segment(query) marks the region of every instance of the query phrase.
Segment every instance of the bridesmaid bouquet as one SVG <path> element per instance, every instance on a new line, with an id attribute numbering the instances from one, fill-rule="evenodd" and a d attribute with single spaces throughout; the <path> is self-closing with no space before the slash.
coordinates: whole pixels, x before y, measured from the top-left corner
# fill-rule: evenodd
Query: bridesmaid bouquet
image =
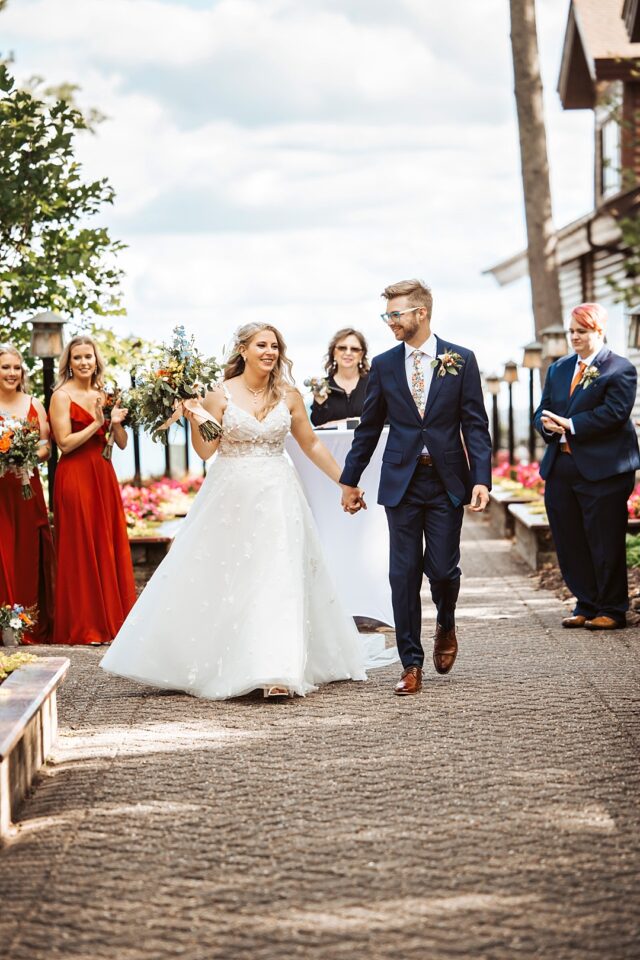
<path id="1" fill-rule="evenodd" d="M 33 628 L 37 620 L 37 609 L 35 605 L 26 608 L 18 604 L 2 604 L 0 608 L 0 627 L 3 645 L 11 646 L 20 644 L 25 631 Z"/>
<path id="2" fill-rule="evenodd" d="M 14 474 L 22 480 L 22 493 L 23 499 L 28 500 L 34 496 L 30 483 L 30 479 L 37 467 L 38 461 L 38 451 L 40 440 L 40 433 L 38 427 L 28 420 L 10 417 L 0 418 L 0 478 L 9 472 Z"/>
<path id="3" fill-rule="evenodd" d="M 131 389 L 127 404 L 134 412 L 132 419 L 151 433 L 152 439 L 167 443 L 167 433 L 169 426 L 183 416 L 185 408 L 195 414 L 201 436 L 208 441 L 215 439 L 222 433 L 222 428 L 218 421 L 202 407 L 201 400 L 219 379 L 221 369 L 214 358 L 204 358 L 195 347 L 193 337 L 188 338 L 183 326 L 174 327 L 172 344 L 163 346 L 159 358 L 151 368 L 135 370 L 136 386 Z"/>
<path id="4" fill-rule="evenodd" d="M 114 439 L 111 430 L 111 413 L 114 407 L 120 403 L 121 392 L 114 384 L 107 384 L 102 388 L 105 395 L 105 401 L 103 405 L 103 413 L 105 420 L 106 429 L 105 438 L 105 445 L 102 452 L 103 458 L 109 461 L 112 459 L 112 455 Z"/>
<path id="5" fill-rule="evenodd" d="M 304 379 L 304 385 L 312 390 L 313 394 L 321 400 L 326 400 L 331 392 L 331 388 L 327 378 L 315 377 Z"/>

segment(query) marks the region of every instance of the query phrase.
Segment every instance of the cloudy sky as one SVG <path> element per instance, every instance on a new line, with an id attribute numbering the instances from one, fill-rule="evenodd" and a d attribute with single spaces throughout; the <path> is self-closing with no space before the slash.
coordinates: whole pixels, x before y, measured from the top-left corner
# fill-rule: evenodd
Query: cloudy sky
<path id="1" fill-rule="evenodd" d="M 149 337 L 166 336 L 177 322 L 184 323 L 205 351 L 219 353 L 238 324 L 257 317 L 276 324 L 286 335 L 298 381 L 319 371 L 327 341 L 336 328 L 354 324 L 368 336 L 374 354 L 392 344 L 379 315 L 384 306 L 379 294 L 387 283 L 417 275 L 434 288 L 434 330 L 475 349 L 483 370 L 498 369 L 533 336 L 527 281 L 502 290 L 480 271 L 524 246 L 525 238 L 510 47 L 507 0 L 459 0 L 454 4 L 420 0 L 129 0 L 12 0 L 0 18 L 0 52 L 14 52 L 18 77 L 39 73 L 50 83 L 69 81 L 81 85 L 80 103 L 101 109 L 109 119 L 78 145 L 87 176 L 107 176 L 117 191 L 116 205 L 101 218 L 129 247 L 123 258 L 127 318 L 114 322 L 116 329 Z M 592 114 L 561 111 L 556 86 L 569 0 L 538 0 L 538 25 L 545 90 L 555 218 L 558 226 L 585 213 L 592 204 Z"/>

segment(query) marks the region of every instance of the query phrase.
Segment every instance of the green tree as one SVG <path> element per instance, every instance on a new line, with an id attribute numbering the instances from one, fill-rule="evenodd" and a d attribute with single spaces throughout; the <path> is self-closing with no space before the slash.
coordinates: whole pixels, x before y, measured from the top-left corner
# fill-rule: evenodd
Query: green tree
<path id="1" fill-rule="evenodd" d="M 81 167 L 74 155 L 75 135 L 90 128 L 97 115 L 84 116 L 72 101 L 73 90 L 40 92 L 37 80 L 28 89 L 17 87 L 6 62 L 0 64 L 0 340 L 9 338 L 24 347 L 29 339 L 28 319 L 38 311 L 54 310 L 80 326 L 91 317 L 124 314 L 120 301 L 121 272 L 115 258 L 125 245 L 111 238 L 106 228 L 88 226 L 90 219 L 105 205 L 113 202 L 114 192 L 106 178 L 89 182 L 83 181 Z"/>

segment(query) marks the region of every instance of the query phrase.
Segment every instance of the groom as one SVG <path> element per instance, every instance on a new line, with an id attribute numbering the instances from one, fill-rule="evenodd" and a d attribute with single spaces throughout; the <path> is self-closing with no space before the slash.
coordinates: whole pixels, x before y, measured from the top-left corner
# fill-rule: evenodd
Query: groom
<path id="1" fill-rule="evenodd" d="M 397 643 L 404 670 L 394 692 L 399 695 L 417 694 L 421 689 L 424 652 L 421 643 L 421 590 L 423 571 L 428 576 L 437 613 L 433 658 L 436 671 L 444 675 L 452 669 L 457 653 L 455 609 L 460 583 L 460 536 L 464 504 L 471 503 L 472 511 L 483 511 L 488 503 L 491 480 L 491 443 L 477 362 L 472 351 L 442 339 L 431 332 L 432 296 L 430 289 L 417 279 L 389 285 L 381 295 L 387 300 L 387 312 L 381 315 L 400 344 L 372 360 L 363 412 L 340 479 L 343 488 L 342 505 L 347 512 L 356 512 L 363 504 L 357 484 L 376 447 L 385 422 L 389 421 L 389 435 L 382 461 L 378 500 L 386 509 L 390 535 L 390 579 Z"/>

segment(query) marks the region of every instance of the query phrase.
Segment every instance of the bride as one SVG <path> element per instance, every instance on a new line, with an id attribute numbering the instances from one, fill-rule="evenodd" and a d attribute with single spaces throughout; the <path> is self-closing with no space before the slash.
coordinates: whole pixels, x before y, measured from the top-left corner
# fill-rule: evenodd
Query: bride
<path id="1" fill-rule="evenodd" d="M 188 412 L 194 449 L 203 460 L 219 451 L 171 549 L 137 602 L 101 663 L 106 671 L 158 687 L 176 689 L 215 700 L 236 697 L 262 687 L 265 696 L 306 695 L 322 683 L 344 679 L 365 680 L 364 648 L 352 620 L 342 608 L 327 569 L 312 516 L 295 471 L 283 452 L 289 430 L 311 461 L 337 483 L 341 471 L 331 454 L 313 433 L 300 393 L 295 389 L 282 335 L 272 326 L 252 322 L 238 329 L 232 353 L 224 371 L 224 383 L 206 395 L 202 405 L 223 425 L 222 437 L 210 442 L 201 439 L 193 414 Z"/>

